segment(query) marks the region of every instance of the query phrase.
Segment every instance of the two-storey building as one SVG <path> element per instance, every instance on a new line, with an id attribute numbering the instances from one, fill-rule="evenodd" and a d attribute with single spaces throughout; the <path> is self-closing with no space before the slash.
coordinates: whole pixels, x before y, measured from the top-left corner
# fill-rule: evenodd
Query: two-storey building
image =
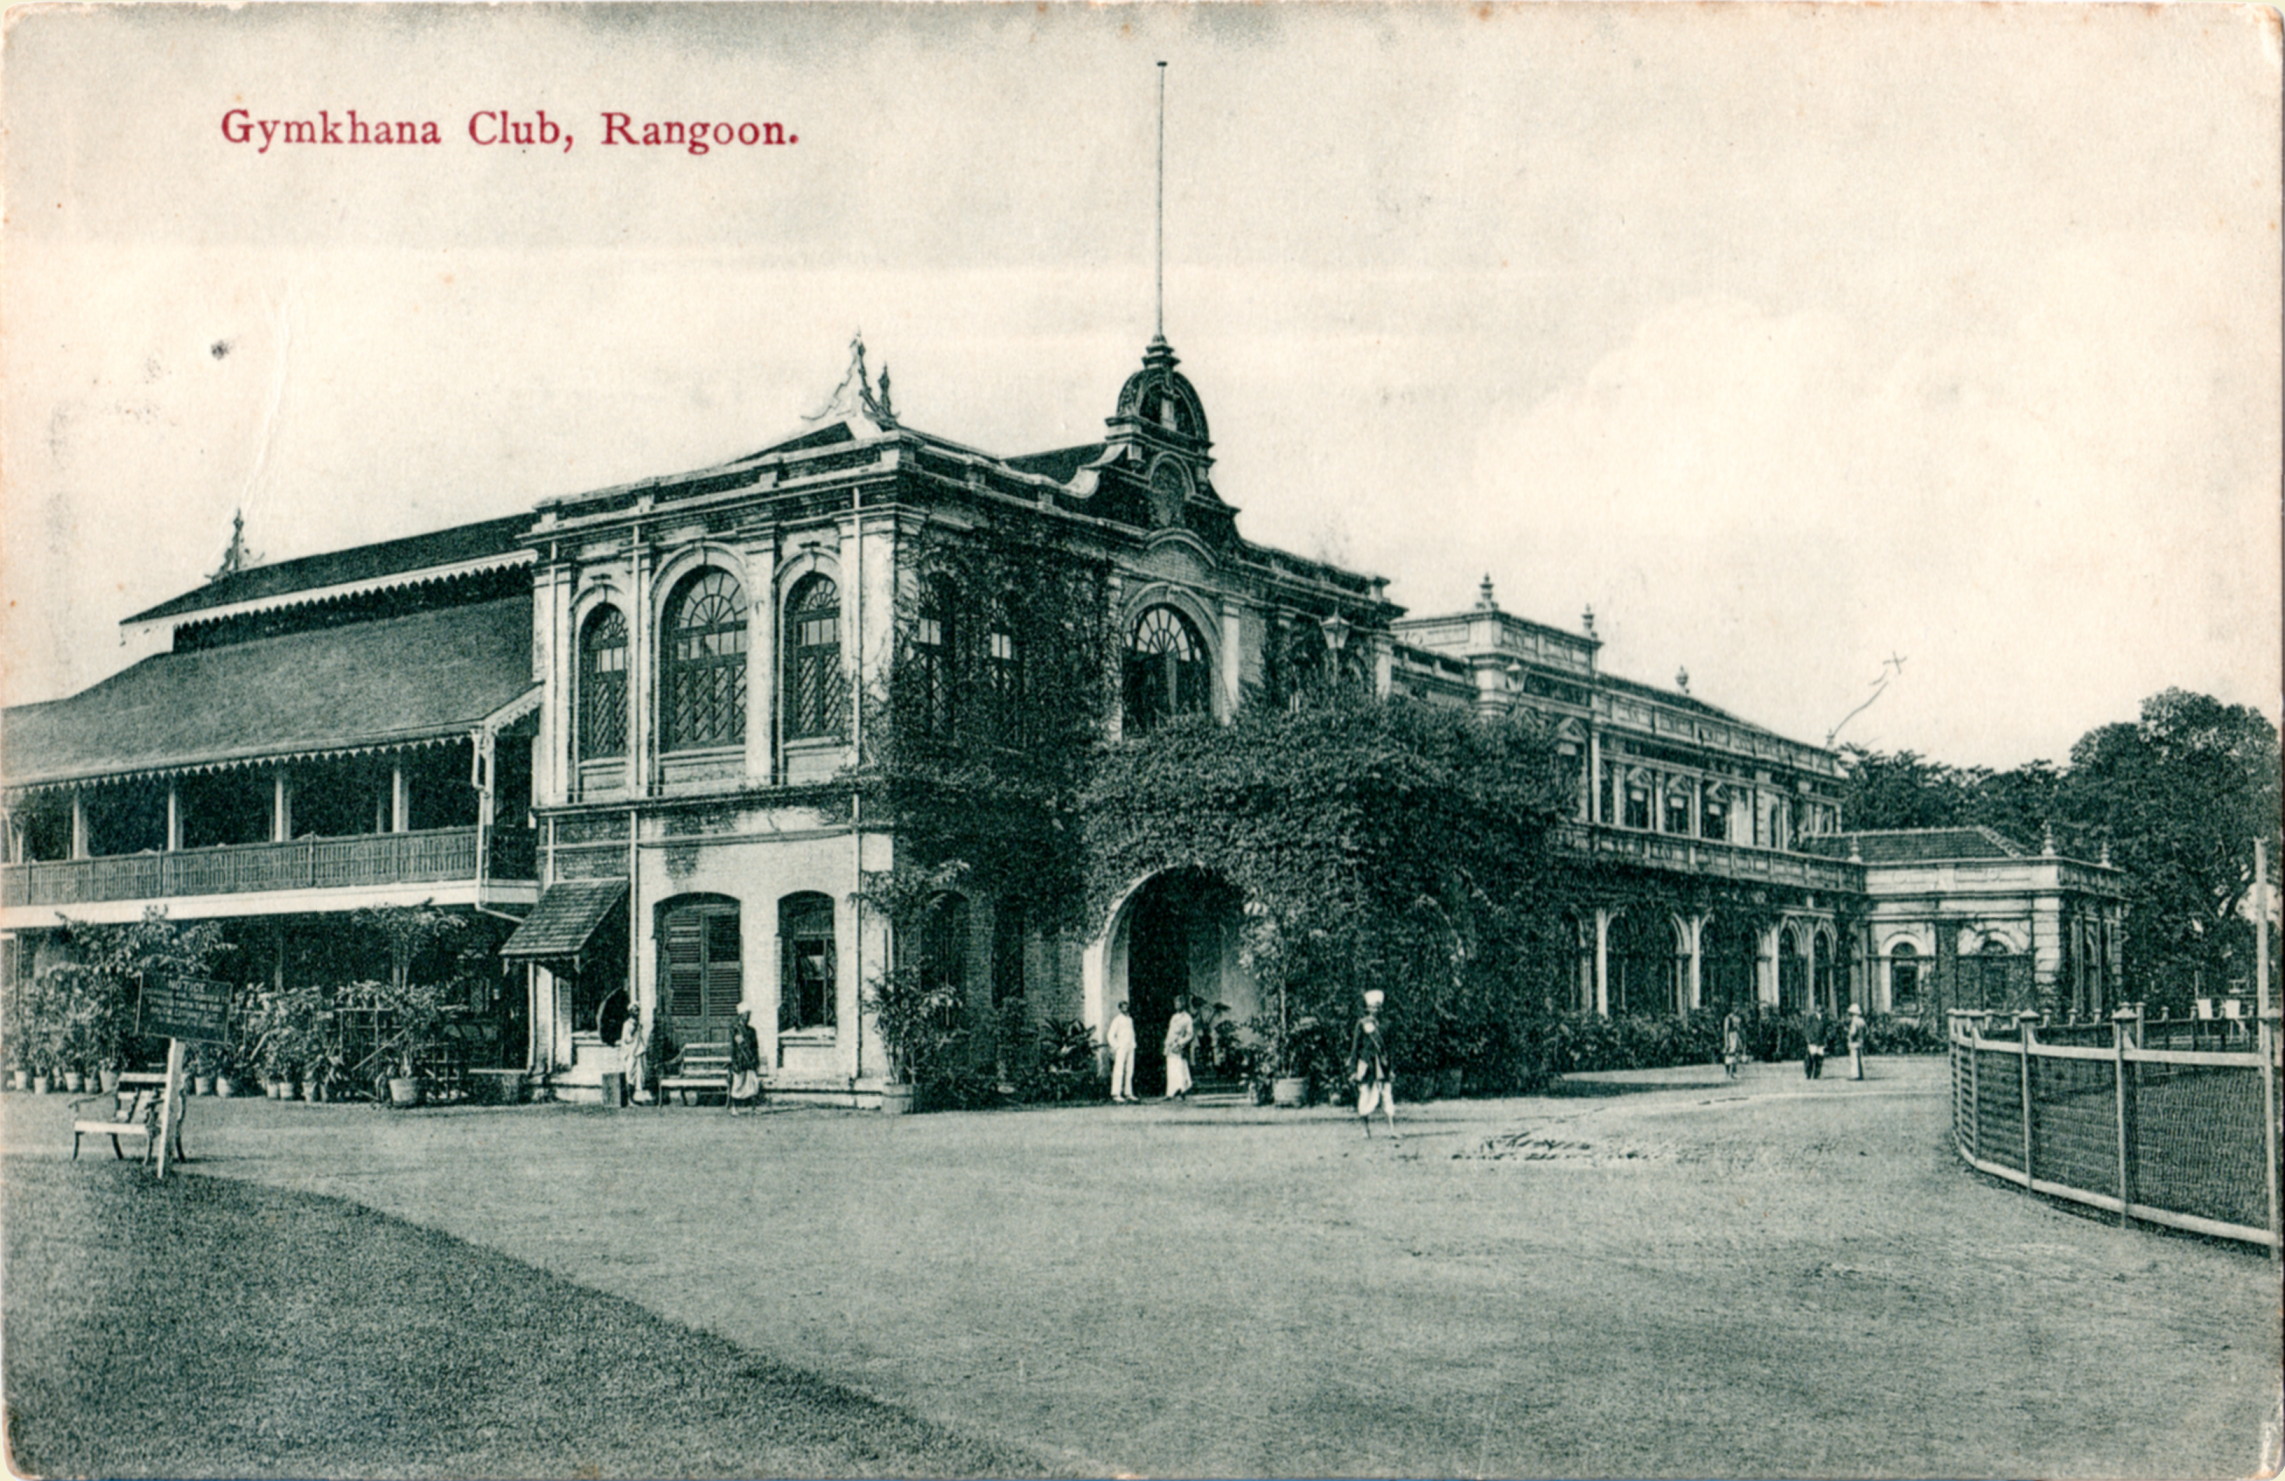
<path id="1" fill-rule="evenodd" d="M 169 649 L 72 698 L 7 712 L 8 859 L 0 928 L 36 948 L 57 918 L 225 917 L 270 980 L 338 970 L 346 914 L 365 904 L 429 901 L 498 923 L 501 961 L 521 985 L 501 1015 L 501 1058 L 560 1096 L 600 1093 L 599 1007 L 625 988 L 678 1043 L 721 1038 L 750 1003 L 776 1091 L 857 1102 L 876 1095 L 888 1068 L 865 1011 L 866 986 L 900 948 L 864 893 L 898 858 L 898 834 L 848 781 L 897 665 L 950 665 L 1012 694 L 1038 659 L 1018 625 L 944 584 L 942 551 L 1002 534 L 1065 552 L 1089 570 L 1119 654 L 1110 739 L 1180 713 L 1221 716 L 1299 674 L 1336 672 L 1379 693 L 1495 714 L 1523 705 L 1549 716 L 1577 778 L 1572 816 L 1555 828 L 1575 959 L 1562 991 L 1577 1011 L 1671 1014 L 1703 1008 L 1913 1007 L 1908 951 L 1943 955 L 1931 932 L 1960 908 L 1956 860 L 1923 859 L 1889 835 L 1841 833 L 1839 759 L 1691 696 L 1606 673 L 1590 614 L 1577 633 L 1503 612 L 1488 581 L 1472 611 L 1410 618 L 1386 599 L 1384 580 L 1249 542 L 1217 483 L 1205 407 L 1161 339 L 1118 392 L 1101 441 L 1018 456 L 998 456 L 903 424 L 858 355 L 829 410 L 796 434 L 722 465 L 544 502 L 535 514 L 236 572 L 129 621 Z M 945 897 L 925 949 L 978 1008 L 1103 1024 L 1127 1000 L 1148 1040 L 1184 992 L 1245 1018 L 1261 1005 L 1237 947 L 1244 899 L 1225 883 L 1186 871 L 1135 880 L 1079 931 L 1041 929 L 1007 901 Z M 2089 1007 L 2116 1000 L 2116 884 L 2105 866 L 2058 861 L 2037 879 L 1986 873 L 1978 905 L 2003 937 L 2031 963 L 2014 992 Z"/>

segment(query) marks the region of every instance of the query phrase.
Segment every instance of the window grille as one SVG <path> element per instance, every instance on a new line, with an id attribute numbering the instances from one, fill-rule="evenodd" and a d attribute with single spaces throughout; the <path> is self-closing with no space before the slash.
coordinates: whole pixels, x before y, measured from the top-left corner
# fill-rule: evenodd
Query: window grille
<path id="1" fill-rule="evenodd" d="M 747 626 L 741 588 L 727 571 L 708 569 L 689 578 L 670 605 L 664 654 L 662 712 L 663 748 L 670 751 L 742 744 L 745 733 Z"/>
<path id="2" fill-rule="evenodd" d="M 581 758 L 590 759 L 624 756 L 627 742 L 627 674 L 628 624 L 616 607 L 604 606 L 589 617 L 582 636 L 579 687 L 579 743 Z"/>
<path id="3" fill-rule="evenodd" d="M 1188 619 L 1172 607 L 1156 606 L 1145 611 L 1135 625 L 1126 657 L 1124 691 L 1126 723 L 1140 732 L 1179 715 L 1206 713 L 1210 709 L 1210 678 L 1204 642 Z"/>
<path id="4" fill-rule="evenodd" d="M 847 696 L 840 651 L 840 613 L 837 584 L 827 576 L 811 575 L 796 587 L 787 606 L 788 649 L 785 671 L 785 734 L 790 740 L 842 736 Z"/>

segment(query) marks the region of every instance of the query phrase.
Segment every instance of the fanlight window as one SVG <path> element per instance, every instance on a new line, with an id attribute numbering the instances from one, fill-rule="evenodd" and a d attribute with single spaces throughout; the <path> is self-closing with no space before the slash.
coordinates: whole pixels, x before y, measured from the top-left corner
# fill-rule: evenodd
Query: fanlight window
<path id="1" fill-rule="evenodd" d="M 627 734 L 627 666 L 628 626 L 622 613 L 615 607 L 603 606 L 588 619 L 581 637 L 578 700 L 578 730 L 581 757 L 588 759 L 624 756 Z"/>
<path id="2" fill-rule="evenodd" d="M 666 751 L 742 744 L 745 732 L 747 627 L 741 589 L 735 577 L 720 569 L 708 569 L 692 576 L 677 593 L 668 611 L 662 681 L 661 721 Z"/>
<path id="3" fill-rule="evenodd" d="M 843 733 L 845 700 L 840 644 L 840 610 L 837 584 L 827 576 L 813 575 L 804 579 L 795 589 L 787 605 L 786 628 L 788 636 L 784 678 L 785 735 L 790 739 L 839 737 Z"/>
<path id="4" fill-rule="evenodd" d="M 1157 606 L 1144 611 L 1133 631 L 1125 662 L 1124 708 L 1127 725 L 1140 732 L 1161 722 L 1181 715 L 1207 713 L 1210 709 L 1210 673 L 1204 644 L 1190 620 L 1171 607 Z"/>

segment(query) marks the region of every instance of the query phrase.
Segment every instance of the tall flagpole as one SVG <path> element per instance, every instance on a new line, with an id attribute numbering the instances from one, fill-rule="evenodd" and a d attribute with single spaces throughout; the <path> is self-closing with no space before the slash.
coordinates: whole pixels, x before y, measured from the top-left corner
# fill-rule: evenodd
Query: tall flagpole
<path id="1" fill-rule="evenodd" d="M 1164 336 L 1164 195 L 1165 173 L 1165 88 L 1167 63 L 1162 60 L 1158 62 L 1157 160 L 1156 205 L 1154 215 L 1154 291 L 1155 335 L 1162 340 Z"/>

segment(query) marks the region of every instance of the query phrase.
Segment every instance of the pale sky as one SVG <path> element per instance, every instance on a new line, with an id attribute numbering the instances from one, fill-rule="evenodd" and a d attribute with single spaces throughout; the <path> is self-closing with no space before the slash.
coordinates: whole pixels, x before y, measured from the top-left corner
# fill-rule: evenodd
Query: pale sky
<path id="1" fill-rule="evenodd" d="M 2274 19 L 2236 7 L 1542 7 L 1497 10 L 1247 7 L 283 7 L 14 12 L 5 50 L 4 553 L 10 702 L 70 693 L 119 667 L 118 618 L 199 584 L 243 505 L 252 544 L 274 560 L 526 509 L 542 498 L 733 458 L 793 432 L 833 386 L 858 327 L 910 424 L 1006 455 L 1093 440 L 1150 334 L 1154 66 L 1168 60 L 1166 329 L 1212 421 L 1217 483 L 1251 538 L 1374 571 L 1417 614 L 1465 606 L 1487 572 L 1508 610 L 1570 627 L 1593 604 L 1610 670 L 1663 685 L 1686 665 L 1697 696 L 1818 742 L 1898 654 L 1903 676 L 1841 738 L 1993 766 L 2050 756 L 2170 684 L 2279 709 L 2279 58 Z M 240 105 L 254 117 L 434 119 L 437 147 L 236 145 L 219 126 Z M 799 144 L 709 152 L 601 146 L 604 109 L 641 119 L 780 120 Z M 472 112 L 544 110 L 574 138 L 570 152 L 471 144 Z"/>

